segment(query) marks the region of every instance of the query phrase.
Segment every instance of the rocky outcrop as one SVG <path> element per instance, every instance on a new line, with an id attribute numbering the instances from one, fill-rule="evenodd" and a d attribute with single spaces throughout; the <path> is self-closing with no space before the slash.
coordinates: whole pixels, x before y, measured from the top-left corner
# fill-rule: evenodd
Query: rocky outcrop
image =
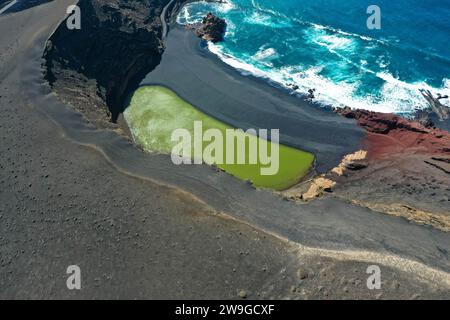
<path id="1" fill-rule="evenodd" d="M 308 202 L 321 197 L 326 194 L 330 194 L 333 192 L 333 188 L 336 186 L 336 182 L 330 179 L 325 175 L 321 175 L 308 180 L 304 181 L 293 187 L 289 189 L 279 192 L 279 195 L 288 201 L 298 202 L 299 203 Z"/>
<path id="2" fill-rule="evenodd" d="M 326 192 L 328 193 L 332 192 L 333 187 L 337 184 L 333 181 L 324 177 L 319 177 L 315 179 L 314 179 L 311 184 L 307 192 L 306 192 L 301 195 L 301 199 L 304 201 L 308 201 L 312 200 L 321 196 Z"/>
<path id="3" fill-rule="evenodd" d="M 439 230 L 446 232 L 450 232 L 450 217 L 448 214 L 439 212 L 431 212 L 418 209 L 411 206 L 399 203 L 377 203 L 358 201 L 351 201 L 356 205 L 368 208 L 374 211 L 388 214 L 399 217 L 403 217 L 409 221 L 417 224 L 430 226 Z"/>
<path id="4" fill-rule="evenodd" d="M 366 161 L 367 157 L 367 151 L 363 150 L 360 150 L 356 152 L 345 156 L 340 164 L 336 167 L 331 170 L 331 172 L 336 174 L 340 176 L 344 175 L 348 170 L 355 171 L 363 169 L 367 167 L 368 165 Z"/>
<path id="5" fill-rule="evenodd" d="M 137 1 L 115 0 L 80 0 L 78 4 L 81 10 L 82 16 L 81 30 L 68 30 L 65 22 L 61 24 L 49 40 L 44 54 L 47 79 L 61 98 L 70 103 L 101 127 L 108 127 L 107 113 L 111 122 L 116 122 L 124 107 L 125 101 L 129 93 L 136 88 L 143 77 L 159 64 L 164 47 L 161 39 L 162 25 L 159 17 L 165 5 L 169 4 L 169 0 L 145 0 Z M 186 2 L 180 0 L 174 2 Z"/>
<path id="6" fill-rule="evenodd" d="M 369 132 L 366 141 L 369 153 L 369 157 L 373 158 L 382 155 L 391 155 L 395 153 L 411 152 L 435 155 L 439 154 L 449 158 L 450 154 L 450 133 L 444 130 L 432 127 L 426 127 L 417 121 L 406 119 L 393 114 L 380 113 L 363 110 L 354 110 L 346 108 L 344 109 L 336 110 L 336 112 L 348 118 L 355 119 L 359 125 Z"/>
<path id="7" fill-rule="evenodd" d="M 420 92 L 427 102 L 429 103 L 430 107 L 432 113 L 436 114 L 439 120 L 443 121 L 449 119 L 450 117 L 450 107 L 444 105 L 439 101 L 443 99 L 448 99 L 448 96 L 443 96 L 439 94 L 436 98 L 429 90 L 420 90 Z"/>
<path id="8" fill-rule="evenodd" d="M 227 25 L 225 20 L 218 17 L 211 13 L 208 13 L 206 17 L 204 17 L 202 23 L 198 24 L 190 25 L 189 28 L 193 29 L 197 36 L 205 40 L 210 41 L 214 43 L 218 42 L 223 41 L 226 30 Z"/>
<path id="9" fill-rule="evenodd" d="M 422 125 L 427 128 L 431 128 L 435 126 L 431 118 L 430 113 L 425 110 L 419 109 L 414 113 L 414 120 L 418 122 Z"/>
<path id="10" fill-rule="evenodd" d="M 448 231 L 450 214 L 448 208 L 450 201 L 449 193 L 450 179 L 450 132 L 433 127 L 423 116 L 424 121 L 409 120 L 393 114 L 388 114 L 359 110 L 353 110 L 346 108 L 335 112 L 354 120 L 368 132 L 361 143 L 367 151 L 367 159 L 361 161 L 367 167 L 363 170 L 349 170 L 348 165 L 343 164 L 333 170 L 336 185 L 333 191 L 334 196 L 345 199 L 380 212 L 403 217 L 415 223 L 429 225 L 441 230 Z M 349 159 L 344 158 L 344 162 L 348 163 Z M 361 160 L 356 160 L 358 166 Z"/>
<path id="11" fill-rule="evenodd" d="M 413 132 L 422 133 L 426 133 L 427 129 L 424 126 L 417 122 L 408 120 L 394 114 L 373 112 L 365 110 L 359 109 L 341 108 L 343 109 L 336 109 L 335 111 L 340 114 L 347 118 L 356 119 L 359 125 L 365 129 L 370 132 L 384 134 L 388 134 L 392 130 L 401 129 Z"/>

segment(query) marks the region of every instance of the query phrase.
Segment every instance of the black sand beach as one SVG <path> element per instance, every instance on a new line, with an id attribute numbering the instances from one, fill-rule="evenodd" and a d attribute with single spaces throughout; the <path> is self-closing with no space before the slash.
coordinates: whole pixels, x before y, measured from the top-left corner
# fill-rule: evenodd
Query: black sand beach
<path id="1" fill-rule="evenodd" d="M 316 169 L 320 172 L 325 172 L 338 165 L 343 156 L 355 152 L 361 148 L 359 143 L 363 135 L 363 130 L 353 122 L 289 94 L 286 90 L 269 85 L 266 81 L 253 77 L 242 76 L 239 72 L 224 63 L 217 57 L 201 46 L 201 40 L 195 37 L 194 33 L 185 31 L 183 27 L 174 25 L 166 41 L 166 49 L 160 65 L 142 81 L 141 85 L 150 85 L 154 84 L 166 86 L 174 91 L 181 97 L 204 112 L 235 127 L 244 129 L 253 128 L 280 129 L 280 139 L 282 143 L 316 154 Z"/>
<path id="2" fill-rule="evenodd" d="M 450 247 L 450 234 L 409 223 L 401 218 L 383 215 L 329 197 L 304 206 L 284 201 L 268 191 L 258 190 L 226 174 L 205 166 L 174 166 L 168 156 L 147 154 L 113 131 L 97 129 L 69 106 L 61 102 L 42 77 L 41 58 L 46 41 L 61 19 L 70 0 L 53 2 L 11 15 L 0 17 L 0 28 L 6 32 L 0 41 L 1 58 L 0 125 L 1 138 L 0 209 L 1 246 L 0 285 L 2 298 L 237 298 L 239 290 L 245 290 L 250 298 L 376 298 L 380 293 L 367 290 L 365 283 L 366 269 L 369 264 L 381 265 L 387 286 L 382 293 L 386 297 L 408 298 L 423 297 L 449 298 L 450 293 L 450 257 L 445 248 Z M 85 290 L 70 293 L 65 286 L 65 270 L 69 264 L 79 264 L 85 275 Z M 334 158 L 352 144 L 343 143 L 331 153 Z M 334 123 L 338 118 L 324 116 L 324 123 Z M 307 146 L 313 147 L 318 142 L 311 135 Z M 354 125 L 342 122 L 353 135 Z M 347 279 L 348 286 L 342 288 L 341 278 Z M 304 268 L 308 273 L 308 281 L 302 277 Z"/>

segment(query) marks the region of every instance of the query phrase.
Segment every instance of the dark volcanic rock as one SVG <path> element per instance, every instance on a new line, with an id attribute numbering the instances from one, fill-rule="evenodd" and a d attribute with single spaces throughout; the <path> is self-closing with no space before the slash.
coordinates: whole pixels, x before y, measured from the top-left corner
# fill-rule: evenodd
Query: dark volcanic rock
<path id="1" fill-rule="evenodd" d="M 159 17 L 163 8 L 171 0 L 145 0 L 137 1 L 115 0 L 80 0 L 78 4 L 82 13 L 81 30 L 69 30 L 64 21 L 49 40 L 44 55 L 46 67 L 46 77 L 59 95 L 70 102 L 86 115 L 101 110 L 102 116 L 97 115 L 97 119 L 103 117 L 105 113 L 111 114 L 111 121 L 116 122 L 119 115 L 122 111 L 127 94 L 136 87 L 142 78 L 159 64 L 163 50 L 163 45 L 161 39 L 162 25 Z"/>
<path id="2" fill-rule="evenodd" d="M 438 94 L 436 98 L 429 90 L 422 90 L 424 89 L 420 90 L 420 91 L 425 100 L 429 103 L 431 109 L 431 113 L 433 113 L 437 116 L 440 121 L 444 121 L 445 120 L 450 119 L 450 107 L 443 105 L 440 101 L 440 100 L 449 98 L 447 97 L 449 96 Z"/>
<path id="3" fill-rule="evenodd" d="M 430 116 L 430 115 L 429 111 L 419 109 L 418 111 L 417 109 L 414 115 L 414 119 L 420 123 L 422 125 L 427 128 L 431 128 L 434 127 L 434 124 Z"/>
<path id="4" fill-rule="evenodd" d="M 204 39 L 215 43 L 218 42 L 223 41 L 224 35 L 226 31 L 226 27 L 227 25 L 225 20 L 218 17 L 211 13 L 208 13 L 206 17 L 204 17 L 201 24 L 194 25 L 190 26 L 194 29 L 197 36 Z"/>
<path id="5" fill-rule="evenodd" d="M 360 170 L 366 168 L 368 166 L 367 162 L 359 162 L 353 161 L 355 162 L 351 162 L 347 163 L 344 165 L 346 169 L 354 171 Z"/>

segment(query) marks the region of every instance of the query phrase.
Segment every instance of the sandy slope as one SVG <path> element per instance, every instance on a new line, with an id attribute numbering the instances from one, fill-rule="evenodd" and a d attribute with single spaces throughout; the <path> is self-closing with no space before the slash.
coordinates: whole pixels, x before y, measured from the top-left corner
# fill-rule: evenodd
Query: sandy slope
<path id="1" fill-rule="evenodd" d="M 366 298 L 448 298 L 450 283 L 448 272 L 448 256 L 449 238 L 447 234 L 409 224 L 401 219 L 379 215 L 332 200 L 320 201 L 311 206 L 300 207 L 278 200 L 265 191 L 255 191 L 236 180 L 205 167 L 175 169 L 168 164 L 167 157 L 145 155 L 113 132 L 99 131 L 84 122 L 83 118 L 57 100 L 41 78 L 40 59 L 45 41 L 60 20 L 71 1 L 60 0 L 0 18 L 0 27 L 3 33 L 0 42 L 0 138 L 0 298 L 236 298 L 240 290 L 245 290 L 250 297 L 333 298 L 361 297 Z M 368 291 L 365 284 L 367 266 L 374 263 L 381 264 L 384 284 L 381 291 Z M 83 275 L 83 289 L 78 292 L 68 291 L 65 286 L 66 277 L 65 270 L 69 264 L 79 264 Z M 320 250 L 304 247 L 300 243 L 335 250 Z M 260 228 L 271 230 L 276 236 L 263 232 Z M 341 253 L 342 248 L 355 250 Z M 187 192 L 167 185 L 179 186 Z M 397 254 L 405 259 L 391 256 Z"/>

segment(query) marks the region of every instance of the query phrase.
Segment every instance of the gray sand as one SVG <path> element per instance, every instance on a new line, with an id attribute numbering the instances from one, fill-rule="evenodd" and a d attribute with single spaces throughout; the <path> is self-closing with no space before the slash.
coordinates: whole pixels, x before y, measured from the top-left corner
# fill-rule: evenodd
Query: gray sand
<path id="1" fill-rule="evenodd" d="M 297 206 L 277 198 L 267 191 L 256 191 L 244 183 L 205 166 L 174 167 L 166 156 L 147 155 L 113 132 L 97 130 L 69 107 L 61 103 L 42 79 L 40 59 L 45 41 L 60 19 L 70 1 L 60 0 L 7 16 L 0 16 L 0 28 L 4 33 L 0 41 L 0 105 L 2 109 L 0 116 L 0 298 L 237 298 L 239 290 L 245 290 L 250 298 L 405 298 L 450 297 L 448 273 L 434 271 L 413 260 L 448 272 L 450 238 L 447 234 L 412 224 L 398 218 L 381 215 L 332 199 L 319 201 L 307 206 Z M 367 290 L 365 269 L 372 263 L 381 264 L 385 286 L 381 292 Z M 83 290 L 74 292 L 67 290 L 65 270 L 69 264 L 79 264 L 83 275 Z M 300 244 L 318 248 L 361 250 L 368 252 L 333 252 L 304 248 Z M 307 269 L 308 277 L 304 278 L 299 269 Z M 393 254 L 410 260 L 392 258 L 386 254 Z M 423 277 L 433 287 L 418 281 Z"/>

